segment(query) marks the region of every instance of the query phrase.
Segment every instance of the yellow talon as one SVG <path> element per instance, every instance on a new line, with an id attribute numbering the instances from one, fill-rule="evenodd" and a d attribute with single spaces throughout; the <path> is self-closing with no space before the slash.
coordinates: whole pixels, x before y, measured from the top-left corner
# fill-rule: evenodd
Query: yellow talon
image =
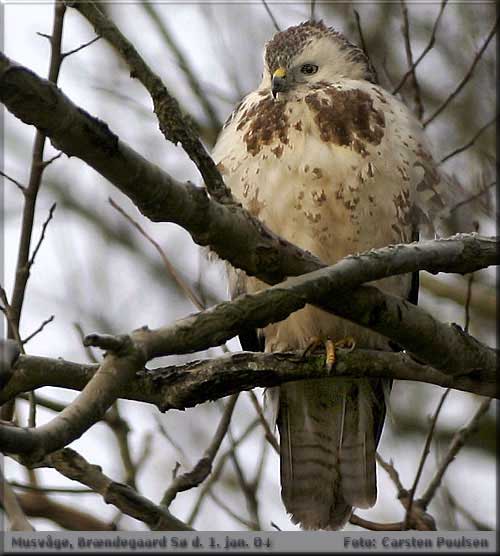
<path id="1" fill-rule="evenodd" d="M 302 360 L 310 353 L 316 350 L 319 345 L 323 344 L 326 352 L 325 359 L 325 365 L 328 373 L 330 373 L 334 366 L 337 360 L 336 353 L 336 348 L 345 349 L 351 352 L 355 347 L 356 343 L 353 337 L 347 337 L 335 342 L 330 338 L 325 339 L 318 337 L 313 337 L 303 352 L 301 358 Z"/>
<path id="2" fill-rule="evenodd" d="M 336 361 L 336 351 L 335 353 L 336 344 L 328 337 L 325 342 L 325 352 L 326 350 L 325 362 L 328 373 L 330 373 Z"/>

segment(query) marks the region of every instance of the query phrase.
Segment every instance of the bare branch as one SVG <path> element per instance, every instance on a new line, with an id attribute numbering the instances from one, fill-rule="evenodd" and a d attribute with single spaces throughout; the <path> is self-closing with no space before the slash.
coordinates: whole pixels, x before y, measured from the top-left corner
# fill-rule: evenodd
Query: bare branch
<path id="1" fill-rule="evenodd" d="M 46 135 L 40 131 L 36 131 L 32 155 L 32 162 L 28 184 L 25 190 L 25 201 L 23 212 L 16 270 L 16 274 L 11 302 L 12 312 L 12 320 L 9 337 L 13 337 L 12 325 L 19 326 L 24 298 L 31 265 L 29 255 L 37 197 L 44 168 L 43 157 Z M 53 84 L 57 83 L 61 62 L 61 46 L 64 17 L 66 6 L 58 1 L 54 8 L 54 18 L 52 35 L 50 39 L 51 47 L 51 55 L 48 80 Z"/>
<path id="2" fill-rule="evenodd" d="M 460 305 L 464 304 L 467 294 L 467 281 L 462 277 L 444 281 L 427 274 L 422 274 L 420 278 L 420 284 L 424 288 L 432 295 L 449 299 Z M 496 292 L 495 288 L 482 283 L 476 280 L 474 291 L 474 301 L 471 305 L 472 314 L 476 313 L 481 318 L 493 320 L 497 319 L 496 304 Z"/>
<path id="3" fill-rule="evenodd" d="M 198 310 L 203 310 L 205 306 L 196 291 L 187 284 L 182 278 L 167 257 L 160 245 L 144 230 L 141 225 L 128 214 L 118 204 L 114 202 L 112 198 L 107 198 L 112 207 L 120 213 L 124 217 L 152 244 L 159 254 L 166 269 L 183 292 Z"/>
<path id="4" fill-rule="evenodd" d="M 422 120 L 424 109 L 422 102 L 420 87 L 417 78 L 413 60 L 413 56 L 410 37 L 410 24 L 408 15 L 408 11 L 405 0 L 400 0 L 403 16 L 403 22 L 402 29 L 408 65 L 410 68 L 411 82 L 414 93 L 414 101 L 416 108 L 417 119 Z"/>
<path id="5" fill-rule="evenodd" d="M 436 493 L 436 492 L 448 467 L 455 458 L 459 451 L 466 443 L 468 439 L 477 429 L 481 418 L 489 409 L 491 402 L 491 397 L 482 401 L 482 402 L 469 422 L 465 427 L 457 431 L 450 444 L 448 451 L 423 495 L 418 501 L 425 510 Z"/>
<path id="6" fill-rule="evenodd" d="M 378 462 L 381 466 L 387 473 L 394 484 L 398 493 L 398 496 L 400 496 L 407 493 L 402 484 L 400 480 L 399 475 L 393 464 L 392 459 L 390 462 L 386 462 L 377 452 L 376 454 L 376 458 Z"/>
<path id="7" fill-rule="evenodd" d="M 240 489 L 245 499 L 247 510 L 252 520 L 250 523 L 250 530 L 261 530 L 261 527 L 259 515 L 259 509 L 254 486 L 248 481 L 242 468 L 235 445 L 235 440 L 229 427 L 228 434 L 229 440 L 233 449 L 229 456 L 232 462 Z"/>
<path id="8" fill-rule="evenodd" d="M 45 160 L 42 162 L 42 166 L 44 169 L 60 158 L 63 154 L 64 153 L 60 152 L 59 153 L 55 155 L 49 159 Z"/>
<path id="9" fill-rule="evenodd" d="M 143 367 L 144 362 L 139 352 L 129 347 L 127 351 L 122 351 L 121 356 L 117 356 L 110 353 L 106 355 L 98 370 L 75 400 L 49 422 L 36 428 L 21 428 L 6 426 L 0 427 L 0 439 L 4 452 L 24 454 L 24 463 L 31 464 L 37 462 L 46 454 L 59 449 L 79 437 L 95 423 L 103 417 L 106 411 L 117 398 L 119 389 L 134 378 L 137 371 Z"/>
<path id="10" fill-rule="evenodd" d="M 436 19 L 433 26 L 430 39 L 427 45 L 424 49 L 421 54 L 404 75 L 398 85 L 393 89 L 392 94 L 395 95 L 398 93 L 403 86 L 410 75 L 414 75 L 416 67 L 417 67 L 427 54 L 434 46 L 437 30 L 444 10 L 448 1 L 449 0 L 442 0 L 440 10 Z"/>
<path id="11" fill-rule="evenodd" d="M 62 504 L 43 494 L 42 491 L 34 491 L 19 495 L 19 502 L 26 514 L 31 517 L 49 519 L 64 529 L 72 531 L 107 531 L 116 530 L 114 526 L 97 518 L 70 505 Z"/>
<path id="12" fill-rule="evenodd" d="M 14 531 L 33 531 L 35 530 L 27 519 L 17 498 L 9 483 L 4 478 L 2 470 L 0 468 L 0 505 L 3 507 L 10 522 L 10 528 Z"/>
<path id="13" fill-rule="evenodd" d="M 245 270 L 252 275 L 258 275 L 269 283 L 275 283 L 290 275 L 297 275 L 322 267 L 319 259 L 278 237 L 240 207 L 234 205 L 224 206 L 208 198 L 204 190 L 189 183 L 180 183 L 156 166 L 151 164 L 121 141 L 103 123 L 76 106 L 56 88 L 48 82 L 39 78 L 28 69 L 12 62 L 0 52 L 0 98 L 11 112 L 23 121 L 43 128 L 55 144 L 70 156 L 77 156 L 96 170 L 130 198 L 143 214 L 154 221 L 168 221 L 176 223 L 188 230 L 197 244 L 205 246 L 209 245 L 221 258 L 229 260 L 237 267 Z M 47 98 L 57 99 L 57 103 L 46 103 Z M 254 249 L 248 250 L 248 244 L 254 245 Z"/>
<path id="14" fill-rule="evenodd" d="M 498 113 L 496 116 L 480 128 L 472 138 L 466 143 L 462 146 L 452 151 L 447 155 L 443 157 L 439 163 L 439 166 L 445 162 L 456 155 L 462 153 L 473 145 L 486 129 L 487 129 L 497 121 L 500 116 Z"/>
<path id="15" fill-rule="evenodd" d="M 30 484 L 23 483 L 18 481 L 9 481 L 12 486 L 24 490 L 32 492 L 48 494 L 53 493 L 60 494 L 58 493 L 67 494 L 97 494 L 94 490 L 86 488 L 82 488 L 76 487 L 73 488 L 69 487 L 56 487 L 44 486 L 42 487 Z"/>
<path id="16" fill-rule="evenodd" d="M 0 171 L 0 175 L 12 183 L 24 194 L 26 189 L 26 187 L 16 180 L 6 174 L 2 171 Z"/>
<path id="17" fill-rule="evenodd" d="M 358 287 L 352 295 L 332 296 L 334 290 L 344 291 L 365 282 L 421 269 L 465 272 L 479 269 L 486 258 L 491 265 L 497 262 L 496 241 L 483 239 L 473 234 L 455 236 L 451 239 L 429 241 L 406 245 L 399 245 L 345 258 L 331 267 L 289 279 L 283 283 L 250 295 L 241 296 L 231 302 L 224 302 L 210 309 L 178 321 L 172 326 L 151 330 L 144 328 L 134 332 L 135 341 L 139 341 L 148 359 L 175 353 L 188 353 L 219 345 L 238 334 L 242 327 L 263 327 L 272 322 L 278 322 L 308 303 L 317 304 L 338 314 L 386 335 L 437 369 L 448 369 L 456 375 L 482 368 L 484 377 L 496 374 L 496 353 L 466 334 L 457 326 L 440 323 L 422 309 L 368 286 Z M 88 344 L 104 345 L 97 339 L 88 335 Z M 381 316 L 380 309 L 386 313 Z"/>
<path id="18" fill-rule="evenodd" d="M 149 500 L 139 494 L 129 486 L 115 482 L 104 474 L 99 466 L 90 464 L 80 455 L 72 449 L 67 448 L 54 453 L 48 457 L 48 464 L 67 477 L 84 484 L 101 495 L 106 503 L 114 505 L 124 513 L 147 524 L 152 530 L 167 531 L 193 530 L 176 518 L 166 509 L 154 504 Z"/>
<path id="19" fill-rule="evenodd" d="M 177 477 L 169 487 L 162 498 L 161 505 L 168 508 L 178 493 L 185 491 L 197 486 L 207 478 L 211 471 L 214 459 L 227 432 L 238 396 L 238 394 L 233 394 L 226 405 L 223 416 L 218 426 L 213 439 L 203 456 L 197 463 L 192 470 Z"/>
<path id="20" fill-rule="evenodd" d="M 232 196 L 230 191 L 226 186 L 216 166 L 192 128 L 191 122 L 181 113 L 177 100 L 172 97 L 159 76 L 155 74 L 132 45 L 109 18 L 102 12 L 94 2 L 89 1 L 82 3 L 67 2 L 71 6 L 84 16 L 93 26 L 97 34 L 101 36 L 112 45 L 128 66 L 132 77 L 137 78 L 150 94 L 152 99 L 155 111 L 159 121 L 160 129 L 167 140 L 175 144 L 180 143 L 200 172 L 204 180 L 208 191 L 217 201 L 224 203 L 232 203 Z"/>
<path id="21" fill-rule="evenodd" d="M 315 355 L 302 359 L 300 353 L 276 353 L 272 354 L 243 352 L 225 355 L 219 358 L 193 362 L 183 365 L 143 371 L 121 386 L 118 392 L 120 398 L 151 403 L 163 411 L 174 409 L 183 409 L 244 390 L 260 387 L 276 386 L 288 381 L 321 378 L 327 377 L 323 355 Z M 465 376 L 446 375 L 435 370 L 417 363 L 404 354 L 357 349 L 349 353 L 338 349 L 338 358 L 330 378 L 347 376 L 419 381 L 481 394 L 493 394 L 498 397 L 497 385 L 494 376 L 487 382 Z M 63 360 L 21 355 L 15 366 L 15 375 L 0 393 L 0 401 L 4 402 L 18 394 L 45 386 L 52 386 L 82 390 L 98 370 L 98 365 L 81 365 Z M 0 426 L 0 437 L 3 432 Z"/>
<path id="22" fill-rule="evenodd" d="M 235 440 L 233 445 L 225 452 L 220 456 L 214 468 L 212 473 L 208 479 L 203 485 L 196 502 L 187 520 L 188 525 L 192 526 L 198 514 L 202 504 L 207 494 L 211 494 L 212 487 L 219 478 L 225 464 L 233 450 L 246 439 L 257 426 L 260 420 L 256 419 L 251 422 L 240 436 Z"/>
<path id="23" fill-rule="evenodd" d="M 403 486 L 399 478 L 399 475 L 392 462 L 388 463 L 383 460 L 378 453 L 376 455 L 377 461 L 386 471 L 396 487 L 397 493 L 397 497 L 406 511 L 404 520 L 398 523 L 386 524 L 374 524 L 371 522 L 362 523 L 357 516 L 358 524 L 369 529 L 372 527 L 377 527 L 381 528 L 372 530 L 406 530 L 410 527 L 419 530 L 436 530 L 435 520 L 430 514 L 426 513 L 419 500 L 410 505 L 410 493 Z"/>
<path id="24" fill-rule="evenodd" d="M 261 0 L 264 7 L 272 22 L 274 27 L 277 32 L 280 32 L 281 30 L 273 14 L 266 1 L 267 0 Z"/>
<path id="25" fill-rule="evenodd" d="M 378 523 L 364 519 L 354 514 L 350 517 L 349 522 L 350 523 L 368 530 L 377 531 L 397 531 L 402 530 L 402 522 L 388 523 Z"/>
<path id="26" fill-rule="evenodd" d="M 53 321 L 55 317 L 53 316 L 55 315 L 51 315 L 49 318 L 45 319 L 37 329 L 31 334 L 22 341 L 24 345 L 27 343 L 43 330 L 45 327 L 47 325 Z"/>
<path id="27" fill-rule="evenodd" d="M 355 15 L 356 24 L 358 32 L 361 47 L 364 53 L 368 56 L 368 51 L 366 45 L 362 28 L 361 23 L 359 12 L 355 9 L 353 9 L 353 11 Z"/>
<path id="28" fill-rule="evenodd" d="M 436 118 L 450 103 L 460 92 L 470 79 L 473 73 L 475 68 L 496 32 L 499 19 L 497 18 L 493 27 L 482 46 L 475 56 L 469 68 L 464 77 L 453 91 L 435 111 L 432 115 L 427 118 L 422 124 L 424 128 Z"/>
<path id="29" fill-rule="evenodd" d="M 274 449 L 277 454 L 281 453 L 280 452 L 279 444 L 269 425 L 263 412 L 260 404 L 254 392 L 251 389 L 249 392 L 250 399 L 258 415 L 260 421 L 262 425 L 265 432 L 265 438 L 271 445 Z"/>
<path id="30" fill-rule="evenodd" d="M 76 48 L 66 52 L 62 53 L 62 58 L 64 59 L 70 56 L 91 45 L 97 41 L 102 37 L 98 36 L 97 36 Z"/>
<path id="31" fill-rule="evenodd" d="M 496 186 L 497 182 L 493 181 L 482 189 L 482 190 L 475 194 L 459 202 L 449 209 L 450 214 L 451 213 L 461 207 L 472 202 L 485 194 L 489 192 L 492 187 Z"/>
<path id="32" fill-rule="evenodd" d="M 188 81 L 189 86 L 192 93 L 198 100 L 213 131 L 213 136 L 215 137 L 222 125 L 215 108 L 209 100 L 207 96 L 203 91 L 203 87 L 196 75 L 196 73 L 192 68 L 187 58 L 183 53 L 168 28 L 165 22 L 161 17 L 155 5 L 151 3 L 147 2 L 142 4 L 142 7 L 156 27 L 160 35 L 167 45 L 174 56 L 179 67 Z"/>
<path id="33" fill-rule="evenodd" d="M 44 240 L 47 227 L 53 217 L 54 212 L 56 207 L 56 203 L 53 203 L 49 210 L 49 213 L 45 221 L 42 226 L 42 229 L 40 237 L 31 257 L 28 262 L 28 267 L 30 267 L 34 264 L 36 256 Z"/>
<path id="34" fill-rule="evenodd" d="M 421 477 L 426 460 L 430 450 L 430 446 L 438 418 L 444 403 L 450 391 L 449 387 L 443 394 L 437 407 L 432 419 L 427 437 L 424 446 L 412 487 L 411 487 L 408 498 L 408 503 L 403 524 L 403 530 L 407 530 L 409 525 L 413 506 L 414 498 L 419 481 Z"/>

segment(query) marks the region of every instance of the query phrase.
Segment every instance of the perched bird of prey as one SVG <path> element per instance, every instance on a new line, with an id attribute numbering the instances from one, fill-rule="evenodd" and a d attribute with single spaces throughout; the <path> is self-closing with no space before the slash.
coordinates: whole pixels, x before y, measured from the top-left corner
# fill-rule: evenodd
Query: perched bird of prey
<path id="1" fill-rule="evenodd" d="M 429 220 L 429 212 L 440 210 L 442 202 L 435 188 L 440 180 L 421 127 L 407 107 L 377 84 L 375 73 L 365 53 L 338 32 L 320 22 L 309 21 L 277 33 L 265 46 L 263 79 L 257 89 L 245 97 L 228 118 L 214 148 L 213 157 L 237 201 L 275 233 L 319 257 L 325 263 L 332 264 L 347 255 L 415 239 L 419 222 Z M 385 416 L 384 384 L 383 380 L 326 378 L 316 380 L 291 382 L 267 392 L 279 428 L 282 499 L 294 522 L 306 529 L 337 530 L 345 525 L 354 507 L 369 508 L 377 498 L 375 455 Z M 313 338 L 338 340 L 353 336 L 358 347 L 391 350 L 387 338 L 309 305 L 280 322 L 259 331 L 267 352 L 306 349 Z M 412 275 L 390 277 L 375 284 L 383 290 L 407 299 L 412 296 Z M 267 285 L 237 270 L 230 271 L 232 296 L 263 289 Z M 243 349 L 256 349 L 242 338 Z"/>

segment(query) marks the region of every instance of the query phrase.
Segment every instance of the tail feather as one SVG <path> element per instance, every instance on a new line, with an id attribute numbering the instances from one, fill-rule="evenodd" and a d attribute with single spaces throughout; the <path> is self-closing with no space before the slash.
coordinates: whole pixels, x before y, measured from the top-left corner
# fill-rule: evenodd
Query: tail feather
<path id="1" fill-rule="evenodd" d="M 300 523 L 304 529 L 322 529 L 335 530 L 343 527 L 351 516 L 353 506 L 365 508 L 374 505 L 376 498 L 375 452 L 376 445 L 373 406 L 373 390 L 368 380 L 347 381 L 324 379 L 291 383 L 280 386 L 278 422 L 280 437 L 282 499 L 294 523 Z"/>
<path id="2" fill-rule="evenodd" d="M 375 442 L 373 431 L 373 421 L 372 402 L 370 392 L 366 391 L 369 385 L 361 383 L 352 385 L 350 390 L 343 398 L 346 408 L 342 440 L 339 446 L 339 468 L 342 479 L 341 486 L 344 499 L 353 506 L 361 508 L 368 508 L 374 505 L 377 496 L 376 483 Z"/>

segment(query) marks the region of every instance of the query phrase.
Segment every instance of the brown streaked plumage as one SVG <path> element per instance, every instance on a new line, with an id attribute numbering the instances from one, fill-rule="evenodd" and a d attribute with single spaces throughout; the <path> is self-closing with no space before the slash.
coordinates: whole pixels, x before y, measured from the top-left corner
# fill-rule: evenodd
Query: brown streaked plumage
<path id="1" fill-rule="evenodd" d="M 235 197 L 273 231 L 331 264 L 350 254 L 395 243 L 414 241 L 417 225 L 424 219 L 428 224 L 439 207 L 439 178 L 421 127 L 405 106 L 376 84 L 375 73 L 365 54 L 339 33 L 320 22 L 306 22 L 279 33 L 266 45 L 263 80 L 257 90 L 245 97 L 227 121 L 212 153 Z M 266 393 L 280 432 L 282 499 L 294 522 L 307 529 L 339 529 L 347 522 L 353 507 L 367 508 L 374 504 L 377 497 L 375 455 L 385 416 L 384 385 L 381 380 L 353 379 L 326 379 L 289 383 Z M 271 324 L 261 331 L 267 352 L 306 348 L 312 337 L 339 339 L 352 335 L 360 347 L 390 349 L 387 338 L 313 307 L 307 306 L 279 323 Z M 240 271 L 230 270 L 231 295 L 263 289 L 266 285 Z M 379 281 L 377 286 L 398 296 L 409 297 L 412 276 L 398 276 Z"/>

